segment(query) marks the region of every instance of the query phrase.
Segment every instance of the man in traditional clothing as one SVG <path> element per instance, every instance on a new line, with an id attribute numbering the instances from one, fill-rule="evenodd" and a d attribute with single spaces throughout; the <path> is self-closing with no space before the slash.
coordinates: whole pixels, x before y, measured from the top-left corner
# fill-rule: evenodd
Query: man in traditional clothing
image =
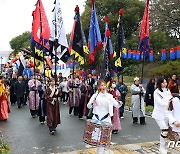
<path id="1" fill-rule="evenodd" d="M 169 82 L 168 87 L 171 92 L 173 96 L 178 96 L 179 92 L 177 78 L 176 80 L 176 75 L 172 75 L 172 78 Z"/>
<path id="2" fill-rule="evenodd" d="M 136 124 L 137 124 L 138 120 L 138 117 L 140 117 L 140 124 L 144 125 L 146 124 L 145 121 L 145 108 L 144 97 L 145 91 L 143 87 L 142 88 L 142 84 L 139 84 L 139 79 L 140 78 L 136 77 L 134 79 L 134 84 L 131 85 L 132 102 L 132 109 L 133 123 Z"/>
<path id="3" fill-rule="evenodd" d="M 4 83 L 4 77 L 2 76 L 0 76 L 0 120 L 2 120 L 6 121 L 8 118 L 8 113 L 10 113 L 10 111 L 8 103 L 8 93 L 9 93 L 7 89 L 5 84 Z"/>
<path id="4" fill-rule="evenodd" d="M 31 81 L 30 79 L 28 83 L 29 89 L 29 106 L 31 115 L 34 119 L 36 117 L 38 112 L 40 99 L 38 91 L 38 86 L 39 86 L 41 85 L 40 80 L 39 82 L 33 74 Z"/>
<path id="5" fill-rule="evenodd" d="M 78 114 L 79 105 L 80 101 L 80 91 L 79 89 L 80 83 L 79 79 L 76 78 L 76 79 L 71 76 L 71 78 L 68 82 L 67 85 L 69 93 L 68 104 L 70 106 L 69 110 L 69 114 L 71 114 L 73 109 L 74 109 L 74 115 L 77 116 Z"/>
<path id="6" fill-rule="evenodd" d="M 10 81 L 10 99 L 11 105 L 15 104 L 16 102 L 16 96 L 14 92 L 14 88 L 15 84 L 17 81 L 17 75 L 15 74 L 13 74 L 12 79 Z"/>
<path id="7" fill-rule="evenodd" d="M 92 92 L 91 97 L 94 93 L 94 91 L 93 87 L 94 89 L 95 80 L 92 76 L 92 74 L 90 72 L 88 76 L 87 82 L 91 87 L 92 88 Z"/>
<path id="8" fill-rule="evenodd" d="M 18 108 L 19 110 L 21 107 L 21 105 L 24 105 L 24 97 L 26 92 L 25 83 L 24 84 L 23 79 L 21 75 L 20 77 L 19 75 L 18 80 L 15 84 L 14 88 L 14 92 L 16 96 Z"/>
<path id="9" fill-rule="evenodd" d="M 121 93 L 121 100 L 123 103 L 121 107 L 120 108 L 120 116 L 123 120 L 124 117 L 123 115 L 124 113 L 125 99 L 125 98 L 128 92 L 128 90 L 127 85 L 123 83 L 122 75 L 119 76 L 119 81 L 116 85 L 116 89 Z"/>
<path id="10" fill-rule="evenodd" d="M 46 89 L 45 93 L 45 97 L 47 104 L 47 124 L 49 128 L 50 133 L 53 135 L 55 133 L 57 125 L 60 124 L 60 115 L 59 106 L 58 97 L 62 96 L 61 95 L 61 91 L 55 86 L 55 79 L 51 78 L 50 80 L 50 84 L 49 88 Z"/>

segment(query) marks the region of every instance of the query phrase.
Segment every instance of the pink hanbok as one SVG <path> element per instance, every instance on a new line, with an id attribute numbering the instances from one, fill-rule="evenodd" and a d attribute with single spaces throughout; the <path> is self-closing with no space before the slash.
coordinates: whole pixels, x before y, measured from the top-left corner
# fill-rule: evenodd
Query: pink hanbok
<path id="1" fill-rule="evenodd" d="M 119 115 L 119 108 L 113 107 L 113 115 L 112 120 L 113 130 L 116 131 L 121 130 L 121 125 Z M 113 96 L 115 99 L 119 101 L 121 96 L 120 92 L 116 89 L 109 92 L 113 95 Z"/>
<path id="2" fill-rule="evenodd" d="M 40 81 L 36 80 L 36 83 L 34 79 L 33 79 L 29 81 L 28 84 L 30 90 L 29 95 L 29 106 L 30 110 L 38 110 L 39 108 L 40 97 L 39 96 L 38 90 L 34 90 L 35 88 L 38 89 L 38 86 L 41 85 Z M 36 94 L 36 100 L 35 97 L 35 92 Z"/>

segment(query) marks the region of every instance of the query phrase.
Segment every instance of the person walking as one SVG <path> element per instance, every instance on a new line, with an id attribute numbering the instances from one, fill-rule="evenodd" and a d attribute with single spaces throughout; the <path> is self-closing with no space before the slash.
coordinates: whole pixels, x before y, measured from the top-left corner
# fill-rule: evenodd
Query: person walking
<path id="1" fill-rule="evenodd" d="M 131 86 L 131 90 L 132 98 L 131 100 L 132 104 L 132 112 L 133 120 L 133 124 L 137 124 L 138 122 L 138 118 L 140 118 L 140 123 L 141 125 L 145 125 L 146 124 L 145 121 L 145 112 L 144 97 L 145 91 L 142 85 L 143 84 L 139 84 L 139 78 L 137 77 L 134 78 L 134 82 Z"/>
<path id="2" fill-rule="evenodd" d="M 15 105 L 16 101 L 16 96 L 14 92 L 14 88 L 15 84 L 17 81 L 17 76 L 18 75 L 14 74 L 13 73 L 12 78 L 10 81 L 10 99 L 11 105 Z"/>
<path id="3" fill-rule="evenodd" d="M 167 89 L 167 81 L 163 78 L 159 78 L 157 82 L 157 88 L 154 92 L 154 108 L 152 114 L 152 118 L 154 118 L 159 127 L 161 131 L 160 140 L 160 147 L 159 149 L 160 153 L 165 154 L 167 154 L 166 137 L 167 139 L 168 130 L 169 124 L 168 126 L 169 121 L 167 117 L 167 108 L 170 102 L 172 101 L 173 97 L 171 94 L 170 90 Z"/>
<path id="4" fill-rule="evenodd" d="M 39 108 L 40 99 L 38 91 L 38 87 L 41 85 L 40 81 L 37 80 L 36 76 L 33 75 L 31 78 L 31 80 L 29 80 L 28 84 L 30 92 L 29 93 L 29 106 L 30 112 L 32 117 L 35 118 L 37 116 Z"/>
<path id="5" fill-rule="evenodd" d="M 117 109 L 118 108 L 120 107 L 120 103 L 115 99 L 114 99 L 112 95 L 107 92 L 106 86 L 106 82 L 103 80 L 99 80 L 98 83 L 98 90 L 99 92 L 92 95 L 92 98 L 91 96 L 90 100 L 87 105 L 88 109 L 93 108 L 93 114 L 92 120 L 101 122 L 99 124 L 106 123 L 110 125 L 112 124 L 111 118 L 113 115 L 113 107 L 114 105 Z M 96 153 L 99 154 L 104 154 L 105 152 L 105 146 L 101 145 L 100 144 L 97 148 Z M 111 138 L 111 135 L 108 137 Z"/>
<path id="6" fill-rule="evenodd" d="M 155 79 L 151 78 L 153 79 L 150 79 L 148 85 L 147 83 L 146 91 L 145 100 L 144 101 L 146 102 L 146 106 L 151 105 L 149 106 L 154 106 L 154 94 L 153 96 L 155 89 Z"/>
<path id="7" fill-rule="evenodd" d="M 55 85 L 55 79 L 53 78 L 51 78 L 49 84 L 51 85 L 46 89 L 45 94 L 45 99 L 47 103 L 47 124 L 49 128 L 50 133 L 53 135 L 55 134 L 56 128 L 59 123 L 60 125 L 60 115 L 59 104 L 58 97 L 60 97 L 62 95 L 60 90 Z"/>
<path id="8" fill-rule="evenodd" d="M 24 98 L 26 93 L 26 89 L 25 84 L 23 81 L 23 79 L 21 75 L 20 77 L 19 75 L 18 80 L 15 84 L 14 88 L 14 92 L 16 96 L 18 108 L 19 110 L 23 104 L 24 106 Z"/>
<path id="9" fill-rule="evenodd" d="M 8 117 L 9 112 L 10 114 L 10 109 L 8 103 L 8 95 L 9 93 L 6 86 L 4 82 L 4 77 L 2 76 L 0 76 L 0 120 L 2 120 L 7 121 Z"/>
<path id="10" fill-rule="evenodd" d="M 119 81 L 116 86 L 116 88 L 121 94 L 121 100 L 123 103 L 121 107 L 120 108 L 120 118 L 123 119 L 124 117 L 124 109 L 126 98 L 126 94 L 127 96 L 128 90 L 127 86 L 123 81 L 122 77 L 120 74 L 119 78 L 118 82 Z"/>

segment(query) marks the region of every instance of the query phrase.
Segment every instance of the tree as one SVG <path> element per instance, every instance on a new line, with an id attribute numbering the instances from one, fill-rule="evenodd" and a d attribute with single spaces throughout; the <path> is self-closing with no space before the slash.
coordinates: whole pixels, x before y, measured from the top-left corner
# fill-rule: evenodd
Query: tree
<path id="1" fill-rule="evenodd" d="M 169 35 L 174 37 L 179 40 L 180 40 L 180 4 L 179 0 L 151 0 L 151 19 L 152 27 L 158 29 L 160 28 L 165 30 Z"/>
<path id="2" fill-rule="evenodd" d="M 31 36 L 30 32 L 24 32 L 23 34 L 18 36 L 14 38 L 10 41 L 10 45 L 11 47 L 16 53 L 20 51 L 20 48 L 25 48 L 30 46 L 30 40 Z"/>

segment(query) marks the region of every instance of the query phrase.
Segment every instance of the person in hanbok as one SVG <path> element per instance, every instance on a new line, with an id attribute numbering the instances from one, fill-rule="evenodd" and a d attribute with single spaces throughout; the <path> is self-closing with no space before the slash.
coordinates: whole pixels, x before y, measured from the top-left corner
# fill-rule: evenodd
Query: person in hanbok
<path id="1" fill-rule="evenodd" d="M 45 94 L 45 98 L 47 105 L 47 124 L 49 128 L 50 133 L 53 135 L 55 133 L 57 125 L 60 124 L 60 115 L 59 104 L 58 97 L 60 97 L 62 95 L 60 90 L 55 85 L 55 80 L 56 79 L 52 78 L 50 80 L 50 86 L 46 89 Z"/>
<path id="2" fill-rule="evenodd" d="M 39 115 L 39 122 L 42 124 L 44 124 L 46 115 L 46 107 L 45 92 L 45 84 L 44 86 L 42 79 L 41 81 L 41 85 L 38 86 L 38 91 L 40 99 L 39 106 L 38 117 Z"/>
<path id="3" fill-rule="evenodd" d="M 117 134 L 120 129 L 121 131 L 121 125 L 119 115 L 119 108 L 113 107 L 113 115 L 112 120 L 113 128 L 112 132 L 113 134 Z M 114 98 L 118 101 L 120 101 L 121 97 L 120 99 L 121 95 L 120 93 L 116 88 L 116 83 L 117 82 L 113 81 L 109 91 L 110 94 L 112 94 Z"/>
<path id="4" fill-rule="evenodd" d="M 138 122 L 138 118 L 140 118 L 140 123 L 141 125 L 145 125 L 146 124 L 145 119 L 145 105 L 144 100 L 145 90 L 142 85 L 142 84 L 139 83 L 139 78 L 137 77 L 134 78 L 134 83 L 132 84 L 130 90 L 131 88 L 132 100 L 131 99 L 132 106 L 132 110 L 133 124 L 137 124 Z"/>
<path id="5" fill-rule="evenodd" d="M 8 118 L 8 113 L 10 113 L 10 109 L 8 103 L 8 95 L 9 93 L 7 88 L 5 84 L 4 83 L 4 77 L 2 76 L 0 76 L 0 120 L 2 120 L 6 121 Z"/>
<path id="6" fill-rule="evenodd" d="M 80 82 L 78 78 L 74 78 L 74 80 L 71 75 L 71 79 L 70 79 L 67 84 L 67 88 L 69 92 L 68 102 L 67 103 L 69 106 L 69 114 L 71 114 L 74 108 L 74 115 L 77 116 L 78 116 L 78 112 L 80 100 L 80 88 L 79 90 L 80 86 Z"/>
<path id="7" fill-rule="evenodd" d="M 39 98 L 38 88 L 41 84 L 42 83 L 35 78 L 37 77 L 33 75 L 31 79 L 31 81 L 30 79 L 28 83 L 29 89 L 29 105 L 31 116 L 34 118 L 37 116 L 39 108 L 40 96 Z"/>
<path id="8" fill-rule="evenodd" d="M 114 97 L 113 99 L 113 95 L 109 94 L 106 89 L 106 84 L 104 80 L 99 80 L 98 83 L 98 92 L 92 95 L 89 102 L 88 101 L 87 107 L 90 108 L 88 109 L 93 108 L 93 114 L 92 120 L 101 122 L 100 123 L 100 124 L 105 123 L 111 125 L 112 123 L 111 118 L 113 115 L 113 107 L 114 105 L 117 109 L 118 108 L 122 105 L 120 105 L 120 101 L 117 101 Z M 99 154 L 104 154 L 105 152 L 105 146 L 101 146 L 101 145 L 97 147 L 96 153 Z M 110 138 L 112 137 L 110 136 L 109 136 Z"/>
<path id="9" fill-rule="evenodd" d="M 173 97 L 169 89 L 165 88 L 167 87 L 167 81 L 163 78 L 159 78 L 157 81 L 157 88 L 154 92 L 154 107 L 152 115 L 152 118 L 154 118 L 159 127 L 161 131 L 160 140 L 160 147 L 159 149 L 160 153 L 167 154 L 167 145 L 166 140 L 168 133 L 169 123 L 169 119 L 167 117 L 167 107 L 171 101 L 172 101 Z"/>

